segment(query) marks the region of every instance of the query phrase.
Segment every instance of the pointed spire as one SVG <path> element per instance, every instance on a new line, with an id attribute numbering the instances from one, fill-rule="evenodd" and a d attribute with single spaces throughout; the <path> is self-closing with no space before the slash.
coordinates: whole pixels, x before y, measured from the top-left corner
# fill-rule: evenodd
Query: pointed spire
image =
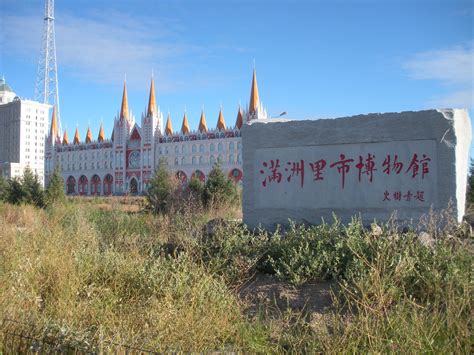
<path id="1" fill-rule="evenodd" d="M 69 144 L 69 140 L 66 128 L 64 131 L 62 143 L 63 145 L 67 145 Z"/>
<path id="2" fill-rule="evenodd" d="M 206 132 L 207 132 L 208 128 L 207 127 L 206 119 L 205 117 L 204 110 L 202 110 L 202 111 L 199 124 L 199 130 L 201 133 Z"/>
<path id="3" fill-rule="evenodd" d="M 86 135 L 85 143 L 88 144 L 92 142 L 92 135 L 91 130 L 89 125 Z"/>
<path id="4" fill-rule="evenodd" d="M 218 119 L 217 124 L 217 129 L 222 131 L 226 130 L 225 120 L 224 119 L 222 111 L 222 107 L 220 110 Z"/>
<path id="5" fill-rule="evenodd" d="M 190 130 L 186 112 L 184 114 L 183 121 L 181 129 L 182 134 L 189 134 Z"/>
<path id="6" fill-rule="evenodd" d="M 253 73 L 252 84 L 250 98 L 249 109 L 249 113 L 253 114 L 257 111 L 259 103 L 259 95 L 257 81 L 256 74 L 256 70 L 254 67 Z"/>
<path id="7" fill-rule="evenodd" d="M 55 106 L 54 104 L 53 109 L 51 125 L 51 129 L 50 134 L 53 141 L 60 140 L 59 131 L 57 123 L 56 104 Z"/>
<path id="8" fill-rule="evenodd" d="M 80 137 L 78 127 L 76 127 L 75 135 L 74 138 L 73 143 L 76 144 L 80 144 Z"/>
<path id="9" fill-rule="evenodd" d="M 238 113 L 237 115 L 236 122 L 235 126 L 239 129 L 241 129 L 243 123 L 243 119 L 242 112 L 240 105 L 239 106 Z"/>
<path id="10" fill-rule="evenodd" d="M 152 75 L 151 81 L 149 98 L 147 116 L 149 117 L 153 115 L 153 114 L 157 112 L 156 98 L 155 95 L 154 80 Z"/>
<path id="11" fill-rule="evenodd" d="M 168 112 L 167 122 L 166 123 L 165 134 L 167 135 L 171 135 L 173 134 L 173 130 L 170 117 L 170 113 Z"/>
<path id="12" fill-rule="evenodd" d="M 129 118 L 129 112 L 128 101 L 126 85 L 126 81 L 124 81 L 124 86 L 123 93 L 121 110 L 119 119 L 121 120 L 125 118 L 128 122 Z"/>
<path id="13" fill-rule="evenodd" d="M 101 124 L 98 137 L 98 142 L 104 142 L 105 138 L 105 134 L 104 132 L 103 125 Z"/>

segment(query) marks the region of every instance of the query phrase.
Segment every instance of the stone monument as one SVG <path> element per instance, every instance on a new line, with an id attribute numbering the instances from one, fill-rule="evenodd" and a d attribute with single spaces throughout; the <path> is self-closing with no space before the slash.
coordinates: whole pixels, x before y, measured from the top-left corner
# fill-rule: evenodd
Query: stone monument
<path id="1" fill-rule="evenodd" d="M 471 124 L 467 110 L 455 109 L 361 115 L 334 119 L 308 120 L 287 120 L 269 119 L 252 121 L 242 129 L 243 162 L 243 220 L 251 229 L 260 225 L 268 229 L 274 229 L 278 224 L 287 225 L 289 220 L 316 225 L 324 220 L 331 221 L 334 213 L 345 222 L 359 214 L 366 224 L 374 220 L 385 221 L 395 213 L 400 221 L 417 220 L 432 208 L 436 211 L 447 207 L 451 203 L 457 220 L 461 221 L 464 214 L 469 150 L 471 139 Z"/>

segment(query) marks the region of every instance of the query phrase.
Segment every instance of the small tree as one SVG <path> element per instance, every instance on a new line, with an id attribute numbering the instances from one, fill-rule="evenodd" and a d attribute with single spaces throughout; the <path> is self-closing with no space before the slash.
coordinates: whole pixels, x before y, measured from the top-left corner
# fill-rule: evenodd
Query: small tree
<path id="1" fill-rule="evenodd" d="M 27 195 L 23 187 L 21 180 L 17 177 L 14 178 L 8 181 L 8 189 L 6 201 L 12 204 L 18 204 L 27 203 Z"/>
<path id="2" fill-rule="evenodd" d="M 38 179 L 38 176 L 32 172 L 32 170 L 28 167 L 24 168 L 23 176 L 21 182 L 22 188 L 24 192 L 25 196 L 25 200 L 24 202 L 33 204 L 38 207 L 45 207 L 44 193 L 43 189 Z"/>
<path id="3" fill-rule="evenodd" d="M 64 181 L 60 173 L 58 165 L 56 166 L 50 178 L 47 188 L 45 192 L 45 201 L 46 205 L 51 205 L 57 203 L 63 203 L 65 200 L 64 185 Z"/>
<path id="4" fill-rule="evenodd" d="M 221 168 L 219 163 L 215 163 L 213 167 L 208 176 L 208 179 L 204 187 L 203 196 L 203 200 L 204 204 L 208 207 L 214 205 L 225 204 L 232 203 L 236 201 L 238 196 L 236 187 L 232 181 L 225 175 Z"/>
<path id="5" fill-rule="evenodd" d="M 9 185 L 6 179 L 2 178 L 4 177 L 0 175 L 0 201 L 7 201 L 8 197 L 9 189 Z"/>
<path id="6" fill-rule="evenodd" d="M 474 203 L 474 159 L 471 159 L 470 170 L 468 180 L 467 202 L 470 203 Z"/>
<path id="7" fill-rule="evenodd" d="M 172 195 L 175 189 L 175 184 L 172 177 L 169 172 L 167 166 L 167 162 L 164 158 L 159 160 L 158 168 L 156 169 L 152 178 L 150 181 L 150 185 L 146 194 L 147 204 L 149 208 L 155 213 L 164 213 L 170 208 L 171 200 Z"/>
<path id="8" fill-rule="evenodd" d="M 203 193 L 205 185 L 204 184 L 200 179 L 194 176 L 195 177 L 192 177 L 188 185 L 189 194 L 192 200 L 201 203 L 201 202 L 203 198 Z"/>

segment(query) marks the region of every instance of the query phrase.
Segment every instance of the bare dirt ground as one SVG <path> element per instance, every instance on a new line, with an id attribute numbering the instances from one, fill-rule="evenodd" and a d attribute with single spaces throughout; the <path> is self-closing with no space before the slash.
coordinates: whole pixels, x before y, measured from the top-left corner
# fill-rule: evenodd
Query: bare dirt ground
<path id="1" fill-rule="evenodd" d="M 281 311 L 288 309 L 295 310 L 304 310 L 310 313 L 323 313 L 332 306 L 331 293 L 331 287 L 336 287 L 335 282 L 309 282 L 303 285 L 296 287 L 279 280 L 273 275 L 261 274 L 257 274 L 239 289 L 240 297 L 250 305 L 248 311 L 251 315 L 256 313 L 260 306 L 274 308 Z"/>

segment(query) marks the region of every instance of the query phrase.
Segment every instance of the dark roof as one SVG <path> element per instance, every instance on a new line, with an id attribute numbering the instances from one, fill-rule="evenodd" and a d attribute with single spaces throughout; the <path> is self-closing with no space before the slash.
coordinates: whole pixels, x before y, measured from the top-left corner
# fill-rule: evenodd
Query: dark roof
<path id="1" fill-rule="evenodd" d="M 0 79 L 0 91 L 2 91 L 13 92 L 13 91 L 10 86 L 6 83 L 5 79 L 4 77 Z"/>

